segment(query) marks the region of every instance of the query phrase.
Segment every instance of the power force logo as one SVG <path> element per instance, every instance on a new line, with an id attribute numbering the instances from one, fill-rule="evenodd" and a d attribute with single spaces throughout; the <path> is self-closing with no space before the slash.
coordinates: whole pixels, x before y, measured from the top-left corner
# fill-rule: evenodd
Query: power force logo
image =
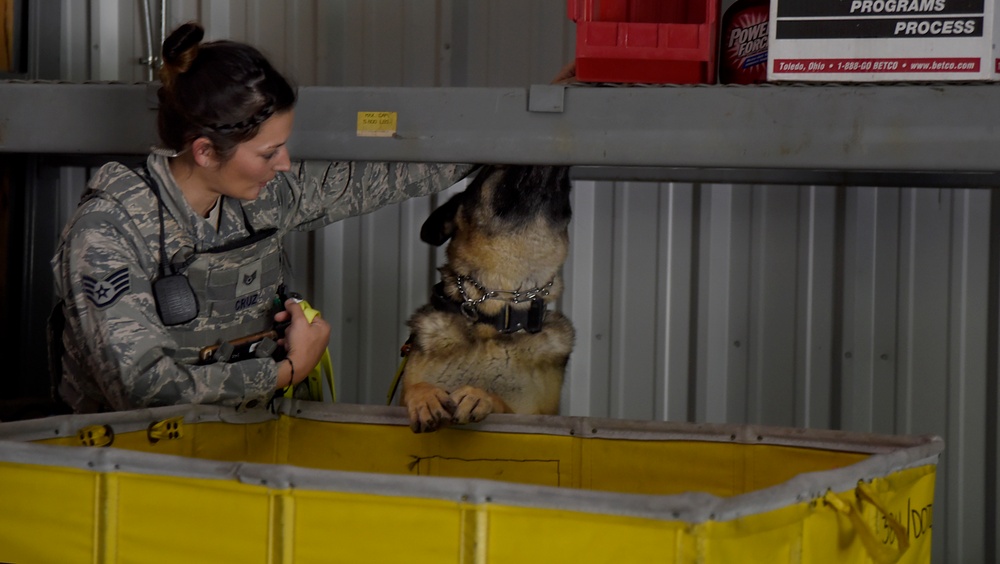
<path id="1" fill-rule="evenodd" d="M 768 42 L 769 8 L 764 4 L 739 11 L 728 23 L 723 32 L 723 60 L 720 69 L 720 82 L 746 84 L 762 82 L 766 80 L 768 56 Z"/>

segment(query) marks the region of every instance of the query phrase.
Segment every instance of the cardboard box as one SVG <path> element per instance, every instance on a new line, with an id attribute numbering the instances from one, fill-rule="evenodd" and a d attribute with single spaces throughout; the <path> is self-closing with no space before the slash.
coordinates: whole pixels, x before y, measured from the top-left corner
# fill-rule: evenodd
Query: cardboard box
<path id="1" fill-rule="evenodd" d="M 771 0 L 768 81 L 830 81 L 853 82 L 889 81 L 952 81 L 995 80 L 1000 70 L 994 35 L 997 29 L 995 0 Z"/>

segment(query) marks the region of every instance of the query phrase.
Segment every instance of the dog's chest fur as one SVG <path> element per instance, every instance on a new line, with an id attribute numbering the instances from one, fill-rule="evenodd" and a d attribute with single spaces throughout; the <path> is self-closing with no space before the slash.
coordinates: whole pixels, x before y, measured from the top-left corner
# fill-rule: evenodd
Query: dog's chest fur
<path id="1" fill-rule="evenodd" d="M 561 381 L 568 353 L 573 343 L 573 329 L 568 319 L 558 312 L 550 311 L 546 317 L 544 330 L 538 333 L 521 332 L 510 334 L 500 334 L 494 329 L 485 325 L 472 323 L 460 315 L 436 311 L 430 311 L 414 318 L 415 347 L 421 351 L 419 357 L 411 358 L 407 370 L 420 370 L 426 374 L 426 380 L 452 392 L 463 384 L 478 387 L 508 398 L 535 397 L 552 384 L 554 377 Z M 522 404 L 527 404 L 514 399 L 507 401 L 515 411 L 528 413 L 535 412 Z"/>

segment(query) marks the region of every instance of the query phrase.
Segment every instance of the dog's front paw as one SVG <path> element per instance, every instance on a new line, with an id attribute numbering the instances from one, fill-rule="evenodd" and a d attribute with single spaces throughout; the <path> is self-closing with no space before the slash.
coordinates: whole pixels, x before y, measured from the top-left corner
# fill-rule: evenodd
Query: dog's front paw
<path id="1" fill-rule="evenodd" d="M 432 432 L 451 421 L 455 405 L 452 399 L 444 389 L 428 384 L 423 383 L 412 387 L 407 391 L 404 401 L 407 408 L 411 424 L 411 430 L 415 433 Z"/>
<path id="2" fill-rule="evenodd" d="M 463 424 L 481 421 L 488 415 L 494 412 L 494 404 L 493 399 L 489 393 L 482 389 L 470 386 L 464 386 L 451 393 L 451 398 L 455 406 L 453 413 L 452 422 Z"/>

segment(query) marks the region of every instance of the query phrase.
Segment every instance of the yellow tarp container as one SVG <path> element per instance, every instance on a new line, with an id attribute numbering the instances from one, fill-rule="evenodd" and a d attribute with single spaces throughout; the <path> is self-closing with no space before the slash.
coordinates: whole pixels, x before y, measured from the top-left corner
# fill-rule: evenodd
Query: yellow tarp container
<path id="1" fill-rule="evenodd" d="M 938 437 L 904 437 L 747 426 L 701 425 L 568 417 L 491 415 L 483 424 L 419 435 L 411 433 L 402 408 L 281 400 L 275 412 L 184 406 L 85 416 L 67 416 L 0 424 L 0 561 L 23 563 L 179 563 L 479 562 L 844 563 L 929 563 L 935 469 L 943 444 Z"/>

